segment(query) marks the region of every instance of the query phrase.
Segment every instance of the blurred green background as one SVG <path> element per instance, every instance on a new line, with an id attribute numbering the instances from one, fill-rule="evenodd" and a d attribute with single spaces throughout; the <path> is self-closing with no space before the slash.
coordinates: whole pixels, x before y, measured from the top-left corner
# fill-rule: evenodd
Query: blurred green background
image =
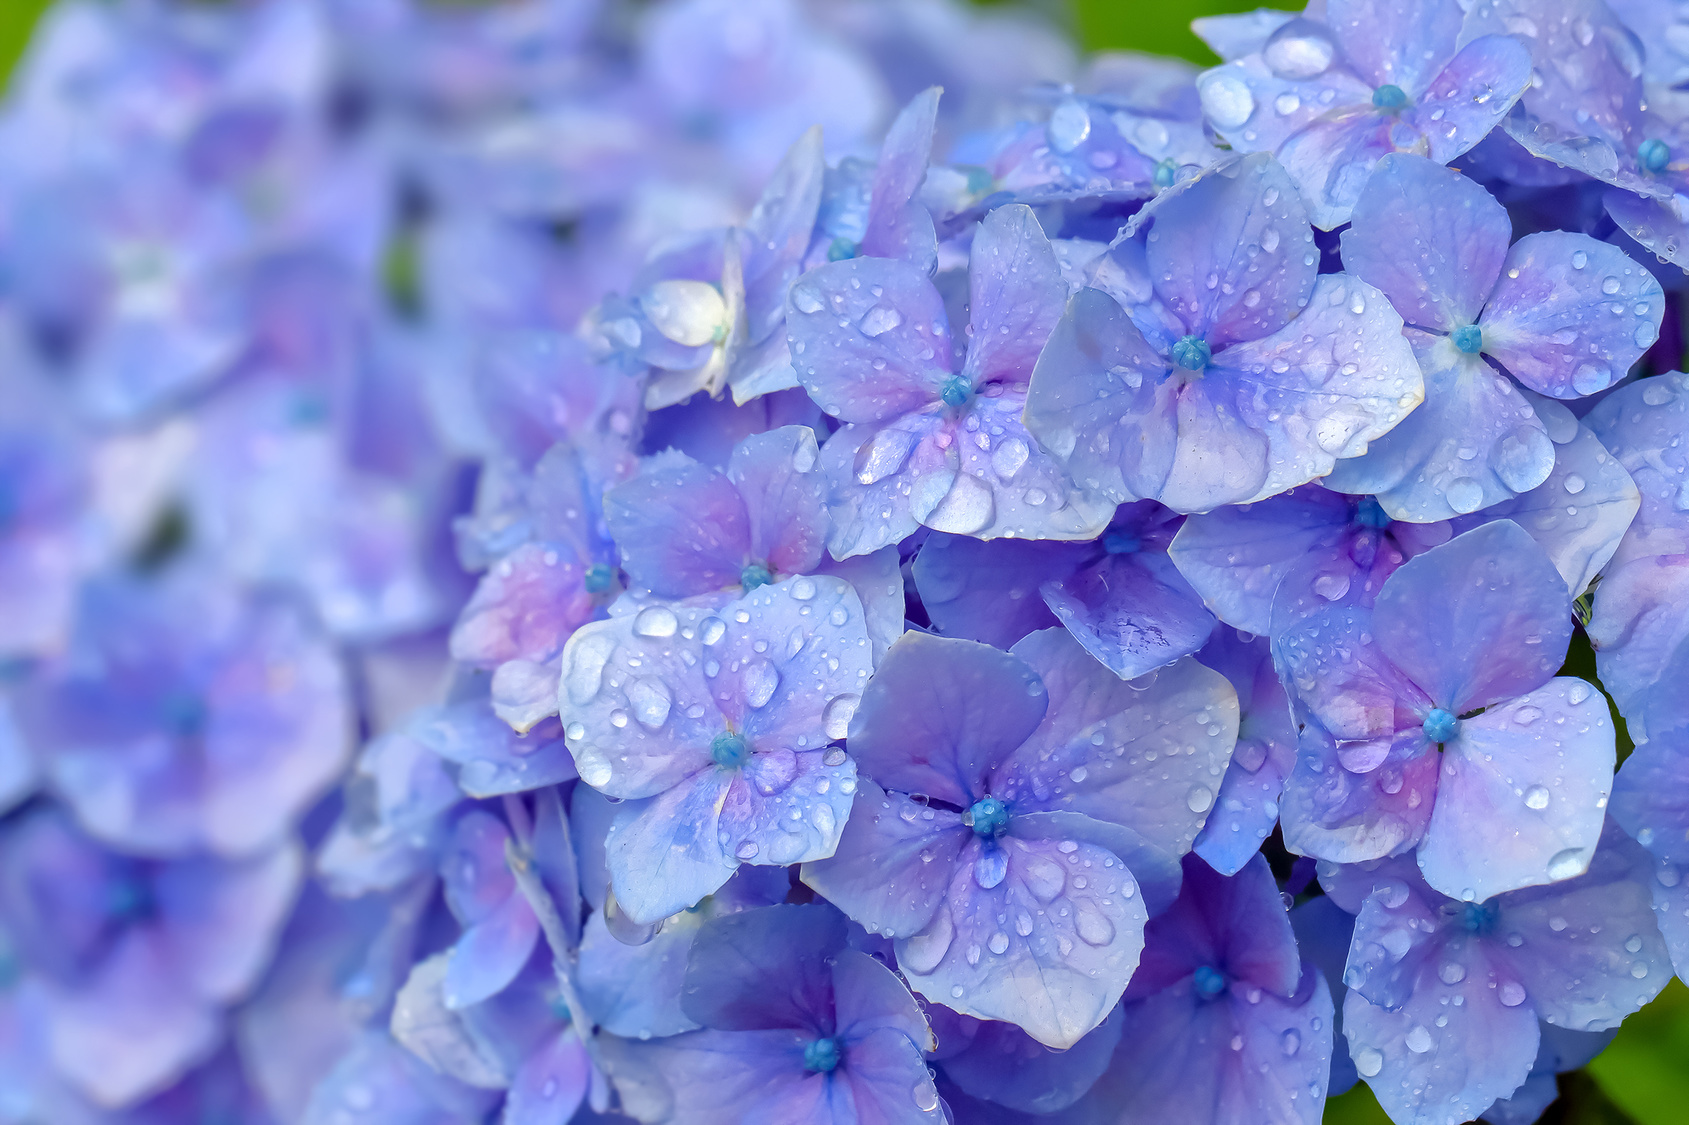
<path id="1" fill-rule="evenodd" d="M 1562 1078 L 1562 1099 L 1545 1116 L 1541 1125 L 1682 1125 L 1689 1120 L 1689 988 L 1675 980 L 1653 1004 L 1626 1021 L 1614 1043 L 1583 1072 Z M 1122 48 L 1179 56 L 1203 65 L 1218 61 L 1189 30 L 1190 19 L 1205 15 L 1249 10 L 1263 5 L 1235 0 L 1074 0 L 1069 7 L 1076 32 L 1086 49 Z M 32 27 L 48 0 L 0 0 L 0 76 L 8 72 L 23 50 Z M 1388 1125 L 1388 1120 L 1363 1085 L 1328 1104 L 1326 1125 Z"/>

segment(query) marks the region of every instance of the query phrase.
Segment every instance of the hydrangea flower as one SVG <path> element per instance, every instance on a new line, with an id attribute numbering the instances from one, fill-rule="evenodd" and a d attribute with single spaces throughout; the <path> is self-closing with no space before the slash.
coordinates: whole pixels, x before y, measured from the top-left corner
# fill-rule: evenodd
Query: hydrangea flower
<path id="1" fill-rule="evenodd" d="M 833 858 L 804 865 L 803 880 L 870 930 L 895 940 L 898 966 L 917 992 L 967 1015 L 1016 1023 L 1041 1044 L 1070 1047 L 1104 1020 L 1135 969 L 1147 913 L 1171 901 L 1178 884 L 1177 858 L 1187 852 L 1210 806 L 1236 738 L 1236 697 L 1222 677 L 1189 659 L 1127 684 L 1094 660 L 1063 630 L 1043 630 L 1024 639 L 1009 653 L 969 641 L 906 633 L 882 662 L 850 724 L 849 746 L 866 778 Z"/>
<path id="2" fill-rule="evenodd" d="M 741 863 L 785 865 L 833 854 L 857 784 L 855 763 L 830 741 L 843 736 L 873 666 L 861 601 L 839 578 L 800 576 L 757 588 L 735 601 L 715 607 L 657 604 L 577 630 L 563 652 L 559 718 L 582 781 L 622 801 L 607 841 L 608 864 L 618 903 L 635 922 L 653 922 L 691 906 L 721 886 Z"/>
<path id="3" fill-rule="evenodd" d="M 847 558 L 899 542 L 921 528 L 982 537 L 1092 539 L 1106 523 L 1113 506 L 1085 489 L 1076 489 L 1023 426 L 1020 417 L 1037 353 L 1058 318 L 1067 291 L 1048 241 L 1029 207 L 1011 204 L 990 212 L 973 239 L 968 282 L 971 338 L 958 372 L 943 296 L 919 268 L 900 260 L 862 257 L 821 265 L 792 286 L 787 319 L 799 381 L 823 409 L 846 423 L 824 446 L 820 461 L 831 485 L 832 529 L 828 544 L 835 557 Z"/>
<path id="4" fill-rule="evenodd" d="M 1529 1077 L 1539 1050 L 1538 1019 L 1580 1032 L 1610 1028 L 1652 998 L 1669 978 L 1669 960 L 1650 905 L 1647 858 L 1620 830 L 1607 829 L 1587 872 L 1567 881 L 1505 893 L 1484 902 L 1463 901 L 1436 893 L 1405 858 L 1322 870 L 1322 882 L 1341 907 L 1357 914 L 1347 972 L 1344 1029 L 1357 1068 L 1394 1120 L 1412 1125 L 1456 1125 L 1509 1096 Z"/>
<path id="5" fill-rule="evenodd" d="M 1393 517 L 1427 523 L 1487 507 L 1540 486 L 1554 465 L 1554 448 L 1545 427 L 1512 380 L 1540 394 L 1566 400 L 1602 391 L 1622 377 L 1658 337 L 1665 297 L 1653 275 L 1614 247 L 1581 234 L 1554 231 L 1531 233 L 1509 247 L 1510 224 L 1504 208 L 1479 185 L 1420 156 L 1386 156 L 1357 199 L 1352 225 L 1341 235 L 1345 268 L 1381 289 L 1403 317 L 1426 381 L 1426 402 L 1361 457 L 1339 465 L 1326 482 L 1340 491 L 1373 494 Z"/>
<path id="6" fill-rule="evenodd" d="M 622 566 L 637 588 L 660 598 L 725 601 L 766 584 L 800 574 L 831 574 L 850 582 L 864 605 L 870 635 L 879 654 L 903 630 L 903 584 L 894 547 L 837 563 L 825 553 L 828 530 L 827 480 L 820 468 L 815 431 L 808 426 L 783 426 L 747 437 L 733 449 L 724 472 L 699 463 L 674 450 L 649 459 L 638 475 L 606 491 L 604 503 L 607 526 L 621 548 Z"/>
<path id="7" fill-rule="evenodd" d="M 202 571 L 187 570 L 150 581 L 130 577 L 89 586 L 83 592 L 77 634 L 63 664 L 19 700 L 18 720 L 53 784 L 88 833 L 110 844 L 148 855 L 179 855 L 201 851 L 238 856 L 274 846 L 339 775 L 350 751 L 351 705 L 345 671 L 334 649 L 299 608 L 284 598 L 249 598 Z"/>
<path id="8" fill-rule="evenodd" d="M 739 1122 L 747 1116 L 820 1125 L 871 1120 L 896 1124 L 945 1121 L 938 1094 L 920 1053 L 931 1045 L 931 1033 L 915 999 L 893 972 L 869 955 L 849 947 L 847 923 L 835 910 L 820 904 L 770 906 L 712 919 L 698 933 L 689 956 L 680 1005 L 701 1030 L 647 1042 L 605 1040 L 606 1056 L 625 1109 L 639 1119 L 701 1124 Z"/>
<path id="9" fill-rule="evenodd" d="M 0 844 L 0 914 L 8 936 L 43 982 L 47 1023 L 40 1029 L 57 1072 L 100 1107 L 119 1108 L 160 1090 L 215 1049 L 223 1033 L 223 1010 L 253 988 L 267 963 L 274 940 L 298 889 L 304 862 L 292 840 L 240 860 L 223 860 L 200 853 L 165 861 L 136 859 L 103 851 L 55 808 L 40 806 L 9 823 Z"/>
<path id="10" fill-rule="evenodd" d="M 0 411 L 0 662 L 57 654 L 68 643 L 79 577 L 85 566 L 82 525 L 86 488 L 83 448 L 66 426 L 50 419 L 63 410 L 20 373 L 0 374 L 0 394 L 10 400 Z M 8 347 L 5 357 L 9 365 L 16 360 Z"/>
<path id="11" fill-rule="evenodd" d="M 1383 584 L 1372 610 L 1344 606 L 1309 615 L 1274 640 L 1275 655 L 1305 716 L 1298 763 L 1286 786 L 1283 804 L 1285 842 L 1296 851 L 1346 863 L 1416 850 L 1426 881 L 1445 895 L 1480 903 L 1499 893 L 1564 880 L 1586 870 L 1599 836 L 1615 763 L 1614 732 L 1603 699 L 1584 680 L 1555 676 L 1571 635 L 1571 601 L 1562 580 L 1542 552 L 1516 524 L 1503 520 L 1474 529 L 1405 563 Z"/>
<path id="12" fill-rule="evenodd" d="M 939 1045 L 934 1057 L 941 1061 L 943 1076 L 969 1096 L 1040 1119 L 1065 1111 L 1083 1113 L 1089 1106 L 1070 1110 L 1075 1104 L 1095 1101 L 1087 1096 L 1108 1069 L 1120 1041 L 1124 1015 L 1117 1005 L 1103 1022 L 1066 1050 L 1052 1051 L 1013 1024 L 994 1020 L 976 1020 L 936 1006 L 928 1009 Z M 982 1105 L 972 1113 L 961 1113 L 965 1108 L 953 1091 L 945 1098 L 959 1119 L 975 1120 L 1010 1116 Z"/>
<path id="13" fill-rule="evenodd" d="M 1416 151 L 1444 165 L 1466 152 L 1502 120 L 1531 80 L 1531 56 L 1522 44 L 1504 34 L 1474 36 L 1463 22 L 1465 11 L 1456 0 L 1329 0 L 1278 26 L 1250 53 L 1204 73 L 1198 82 L 1208 123 L 1238 152 L 1274 152 L 1304 192 L 1314 224 L 1327 231 L 1346 223 L 1359 193 L 1383 155 Z"/>
<path id="14" fill-rule="evenodd" d="M 1124 679 L 1132 679 L 1197 651 L 1208 638 L 1214 620 L 1167 557 L 1166 548 L 1183 520 L 1154 501 L 1123 504 L 1096 543 L 1078 544 L 1045 541 L 981 540 L 938 533 L 926 537 L 911 571 L 924 608 L 937 632 L 1007 648 L 1037 629 L 1062 624 L 1095 657 Z"/>
<path id="15" fill-rule="evenodd" d="M 1181 513 L 1259 500 L 1331 472 L 1340 458 L 1355 457 L 1400 421 L 1422 398 L 1422 381 L 1397 316 L 1377 289 L 1349 275 L 1317 276 L 1318 256 L 1297 187 L 1273 158 L 1261 154 L 1226 163 L 1158 197 L 1140 213 L 1109 260 L 1126 274 L 1110 286 L 1129 306 L 1097 289 L 1081 289 L 1073 298 L 1038 362 L 1026 403 L 1027 428 L 1081 486 L 1115 501 L 1152 498 Z"/>
<path id="16" fill-rule="evenodd" d="M 1689 480 L 1681 444 L 1689 401 L 1689 382 L 1683 374 L 1672 373 L 1639 381 L 1608 396 L 1587 415 L 1589 426 L 1633 477 L 1641 495 L 1640 508 L 1596 588 L 1588 629 L 1602 679 L 1638 743 L 1689 721 L 1689 710 L 1679 689 L 1681 652 L 1686 627 L 1679 590 L 1689 574 L 1682 561 L 1689 550 Z"/>
<path id="17" fill-rule="evenodd" d="M 1125 1027 L 1106 1088 L 1129 1118 L 1151 1117 L 1218 1124 L 1264 1114 L 1272 1121 L 1315 1123 L 1322 1118 L 1332 1043 L 1333 1002 L 1321 972 L 1301 960 L 1285 908 L 1264 857 L 1257 855 L 1233 877 L 1220 876 L 1192 857 L 1184 859 L 1184 886 L 1173 908 L 1148 923 L 1144 957 L 1124 997 Z"/>

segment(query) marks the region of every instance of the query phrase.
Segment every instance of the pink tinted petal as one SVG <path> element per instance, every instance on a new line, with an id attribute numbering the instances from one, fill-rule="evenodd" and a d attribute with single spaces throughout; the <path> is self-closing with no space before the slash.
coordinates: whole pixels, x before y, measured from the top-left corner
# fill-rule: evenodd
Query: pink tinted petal
<path id="1" fill-rule="evenodd" d="M 1408 325 L 1445 332 L 1476 321 L 1490 295 L 1506 256 L 1512 226 L 1502 205 L 1476 182 L 1419 155 L 1395 153 L 1383 157 L 1356 201 L 1349 227 L 1341 236 L 1344 269 L 1382 291 Z"/>
<path id="2" fill-rule="evenodd" d="M 1521 95 L 1530 85 L 1532 73 L 1530 52 L 1517 40 L 1508 36 L 1484 36 L 1465 44 L 1404 115 L 1416 123 L 1428 142 L 1428 156 L 1444 164 L 1464 155 L 1501 123 Z"/>
<path id="3" fill-rule="evenodd" d="M 919 1047 L 900 1031 L 888 1027 L 872 1031 L 849 1045 L 844 1062 L 834 1083 L 835 1097 L 842 1101 L 838 1088 L 848 1089 L 854 1119 L 841 1110 L 830 1121 L 852 1120 L 900 1125 L 938 1125 L 948 1120 Z"/>
<path id="4" fill-rule="evenodd" d="M 1603 390 L 1622 377 L 1658 338 L 1665 297 L 1653 274 L 1615 247 L 1582 234 L 1550 231 L 1526 235 L 1509 250 L 1505 269 L 1481 321 L 1484 350 L 1530 389 L 1567 400 Z"/>
<path id="5" fill-rule="evenodd" d="M 943 905 L 923 932 L 897 941 L 897 963 L 916 992 L 975 1017 L 1013 1021 L 1045 1045 L 1065 1050 L 1103 1021 L 1137 966 L 1146 915 L 1134 881 L 1119 859 L 1101 847 L 1075 841 L 1072 851 L 1055 841 L 1003 837 L 994 845 L 970 844 L 958 865 Z M 975 859 L 982 846 L 1000 847 L 1007 857 L 1006 875 L 990 889 L 980 885 Z"/>
<path id="6" fill-rule="evenodd" d="M 489 669 L 514 658 L 542 662 L 553 657 L 573 631 L 597 611 L 582 584 L 584 565 L 551 545 L 529 542 L 496 563 L 482 577 L 453 630 L 450 643 L 453 658 Z"/>
<path id="7" fill-rule="evenodd" d="M 831 964 L 836 1032 L 848 1042 L 888 1030 L 906 1039 L 911 1046 L 923 1051 L 932 1048 L 932 1034 L 922 1009 L 902 981 L 880 960 L 854 949 L 840 950 Z"/>
<path id="8" fill-rule="evenodd" d="M 830 484 L 829 509 L 832 525 L 828 545 L 834 559 L 846 559 L 894 546 L 919 530 L 922 517 L 930 517 L 956 482 L 960 460 L 955 447 L 954 425 L 935 407 L 900 416 L 882 427 L 869 423 L 849 423 L 839 429 L 822 448 L 821 462 Z M 983 525 L 992 513 L 975 508 L 972 518 L 956 530 L 970 531 Z M 914 499 L 919 489 L 919 509 Z"/>
<path id="9" fill-rule="evenodd" d="M 1407 562 L 1388 579 L 1376 603 L 1372 633 L 1392 661 L 1424 691 L 1433 704 L 1457 714 L 1530 691 L 1546 682 L 1563 661 L 1571 632 L 1571 599 L 1558 572 L 1538 545 L 1517 524 L 1503 520 L 1472 530 Z"/>
<path id="10" fill-rule="evenodd" d="M 1455 740 L 1444 747 L 1436 805 L 1419 857 L 1428 884 L 1450 897 L 1482 901 L 1498 893 L 1551 882 L 1578 874 L 1587 866 L 1601 832 L 1615 765 L 1614 736 L 1605 698 L 1582 680 L 1558 676 L 1537 690 L 1465 720 Z"/>
<path id="11" fill-rule="evenodd" d="M 747 558 L 763 563 L 780 576 L 810 573 L 824 557 L 828 520 L 826 507 L 827 483 L 817 464 L 819 453 L 814 430 L 806 426 L 788 426 L 745 438 L 733 452 L 726 475 L 744 499 L 744 510 L 748 515 Z"/>
<path id="12" fill-rule="evenodd" d="M 1420 730 L 1403 731 L 1375 769 L 1357 773 L 1345 767 L 1336 742 L 1313 723 L 1301 735 L 1297 763 L 1286 781 L 1281 801 L 1281 825 L 1286 845 L 1294 852 L 1340 863 L 1354 863 L 1398 854 L 1414 848 L 1425 834 L 1437 788 L 1439 756 L 1430 752 Z"/>
<path id="13" fill-rule="evenodd" d="M 894 644 L 861 698 L 849 727 L 849 746 L 863 773 L 885 788 L 930 796 L 964 808 L 987 792 L 987 776 L 1030 736 L 1044 718 L 1048 704 L 1046 690 L 1033 670 L 1016 657 L 979 643 L 910 632 Z"/>
<path id="14" fill-rule="evenodd" d="M 506 899 L 489 915 L 466 929 L 451 951 L 441 989 L 442 999 L 449 1009 L 464 1009 L 498 994 L 518 975 L 533 951 L 539 933 L 538 922 L 526 899 L 517 894 Z"/>
<path id="15" fill-rule="evenodd" d="M 1231 163 L 1164 193 L 1144 209 L 1155 221 L 1148 236 L 1147 257 L 1156 292 L 1192 332 L 1217 352 L 1227 345 L 1270 335 L 1293 320 L 1312 295 L 1318 259 L 1299 190 L 1281 165 L 1262 153 Z"/>
<path id="16" fill-rule="evenodd" d="M 969 261 L 971 337 L 964 374 L 975 389 L 992 382 L 1025 388 L 1041 351 L 1064 308 L 1068 292 L 1055 255 L 1032 209 L 1018 203 L 990 210 L 975 236 Z"/>
<path id="17" fill-rule="evenodd" d="M 924 525 L 939 531 L 968 534 L 987 539 L 1003 537 L 1029 539 L 1092 540 L 1107 526 L 1116 504 L 1098 488 L 1076 482 L 1027 430 L 1023 420 L 1024 396 L 1010 388 L 997 395 L 994 385 L 976 399 L 951 432 L 957 446 L 959 472 L 934 506 L 917 494 L 912 510 Z"/>
<path id="18" fill-rule="evenodd" d="M 961 850 L 971 836 L 956 813 L 931 807 L 899 793 L 888 793 L 864 777 L 833 857 L 804 864 L 801 880 L 871 932 L 893 937 L 907 936 L 927 926 L 954 876 Z"/>
<path id="19" fill-rule="evenodd" d="M 1417 148 L 1424 143 L 1418 129 L 1408 120 L 1376 110 L 1367 102 L 1331 111 L 1288 138 L 1277 152 L 1286 170 L 1307 195 L 1309 220 L 1322 230 L 1333 230 L 1349 220 L 1360 194 L 1382 157 L 1399 150 Z"/>
<path id="20" fill-rule="evenodd" d="M 1418 727 L 1432 704 L 1423 691 L 1401 673 L 1390 657 L 1392 649 L 1377 642 L 1375 616 L 1361 607 L 1337 606 L 1309 615 L 1287 628 L 1273 643 L 1288 688 L 1336 738 L 1343 740 L 1391 739 L 1399 732 Z"/>
<path id="21" fill-rule="evenodd" d="M 848 422 L 882 422 L 931 403 L 951 370 L 951 332 L 942 299 L 923 271 L 902 261 L 865 257 L 825 264 L 803 276 L 790 292 L 787 315 L 793 364 L 802 385 L 825 411 Z"/>

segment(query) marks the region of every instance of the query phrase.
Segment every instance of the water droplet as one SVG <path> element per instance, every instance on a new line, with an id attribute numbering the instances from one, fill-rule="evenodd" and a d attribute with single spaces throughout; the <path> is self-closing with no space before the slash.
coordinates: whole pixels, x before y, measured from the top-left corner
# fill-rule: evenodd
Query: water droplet
<path id="1" fill-rule="evenodd" d="M 1022 877 L 1027 887 L 1036 898 L 1043 902 L 1051 902 L 1065 889 L 1066 877 L 1060 866 L 1039 856 L 1034 855 L 1028 857 L 1023 865 Z"/>
<path id="2" fill-rule="evenodd" d="M 988 947 L 993 954 L 997 955 L 1001 955 L 1005 953 L 1008 947 L 1008 938 L 1003 932 L 998 932 L 993 934 L 988 943 Z"/>
<path id="3" fill-rule="evenodd" d="M 792 304 L 799 312 L 807 315 L 817 313 L 825 306 L 820 294 L 812 285 L 800 285 L 793 286 L 790 295 Z"/>
<path id="4" fill-rule="evenodd" d="M 1222 67 L 1205 73 L 1199 80 L 1199 94 L 1203 109 L 1215 126 L 1222 130 L 1240 128 L 1254 112 L 1254 97 L 1245 78 L 1233 67 Z"/>
<path id="5" fill-rule="evenodd" d="M 586 730 L 585 725 L 577 721 L 569 724 L 565 730 L 565 735 L 568 740 L 579 740 L 585 736 Z"/>
<path id="6" fill-rule="evenodd" d="M 1199 813 L 1207 811 L 1213 804 L 1214 794 L 1208 787 L 1199 784 L 1191 787 L 1187 795 L 1187 807 L 1193 812 Z"/>
<path id="7" fill-rule="evenodd" d="M 954 927 L 948 909 L 941 907 L 925 930 L 903 941 L 896 952 L 900 967 L 909 972 L 922 975 L 929 974 L 937 967 L 947 953 L 954 938 Z"/>
<path id="8" fill-rule="evenodd" d="M 1295 1056 L 1299 1051 L 1301 1044 L 1301 1038 L 1299 1032 L 1295 1029 L 1287 1029 L 1280 1037 L 1281 1050 L 1286 1057 Z"/>
<path id="9" fill-rule="evenodd" d="M 1354 1060 L 1356 1064 L 1357 1071 L 1362 1077 L 1369 1078 L 1376 1076 L 1381 1071 L 1384 1059 L 1382 1053 L 1377 1049 L 1369 1047 L 1363 1049 L 1356 1054 Z"/>
<path id="10" fill-rule="evenodd" d="M 762 658 L 754 658 L 745 664 L 742 675 L 742 684 L 745 700 L 749 707 L 756 709 L 765 706 L 773 697 L 780 683 L 780 674 L 773 664 Z"/>
<path id="11" fill-rule="evenodd" d="M 600 750 L 593 746 L 579 746 L 573 748 L 577 771 L 582 781 L 594 788 L 601 788 L 611 780 L 613 773 L 613 767 L 608 757 Z"/>
<path id="12" fill-rule="evenodd" d="M 1103 946 L 1114 939 L 1116 931 L 1112 922 L 1088 903 L 1081 903 L 1078 907 L 1075 922 L 1076 931 L 1081 939 L 1092 946 Z"/>
<path id="13" fill-rule="evenodd" d="M 699 630 L 700 639 L 705 646 L 713 646 L 721 641 L 726 632 L 726 623 L 717 617 L 711 616 L 706 618 L 700 623 Z"/>
<path id="14" fill-rule="evenodd" d="M 1549 790 L 1540 785 L 1533 785 L 1524 792 L 1524 801 L 1527 807 L 1537 811 L 1547 808 L 1550 800 Z"/>
<path id="15" fill-rule="evenodd" d="M 1642 950 L 1643 943 L 1640 935 L 1631 935 L 1624 944 L 1624 948 L 1631 953 L 1638 953 Z"/>
<path id="16" fill-rule="evenodd" d="M 915 495 L 911 497 L 911 510 L 918 520 L 932 529 L 953 534 L 972 535 L 989 527 L 995 518 L 994 498 L 990 486 L 978 477 L 966 472 L 957 473 L 946 483 L 942 479 L 945 474 L 935 472 L 924 477 L 917 484 Z M 949 483 L 943 494 L 934 497 L 936 486 Z M 924 498 L 920 484 L 930 482 Z"/>
<path id="17" fill-rule="evenodd" d="M 1047 127 L 1047 134 L 1051 148 L 1058 153 L 1069 153 L 1085 141 L 1091 133 L 1092 123 L 1085 106 L 1076 99 L 1067 98 L 1053 112 Z"/>
<path id="18" fill-rule="evenodd" d="M 1608 275 L 1601 283 L 1601 289 L 1603 293 L 1610 296 L 1618 293 L 1621 287 L 1620 280 L 1615 276 Z"/>
<path id="19" fill-rule="evenodd" d="M 929 1113 L 938 1109 L 939 1097 L 932 1079 L 928 1076 L 917 1083 L 913 1089 L 913 1097 L 916 1108 L 923 1113 Z"/>
<path id="20" fill-rule="evenodd" d="M 1516 1007 L 1525 1001 L 1526 992 L 1522 984 L 1513 980 L 1508 980 L 1501 983 L 1498 989 L 1498 999 L 1503 1006 L 1510 1007 Z"/>
<path id="21" fill-rule="evenodd" d="M 1574 252 L 1571 258 L 1572 268 L 1581 270 L 1587 265 L 1588 257 L 1587 252 L 1580 250 Z"/>
<path id="22" fill-rule="evenodd" d="M 665 606 L 655 605 L 641 610 L 635 618 L 633 629 L 637 635 L 652 638 L 665 638 L 673 636 L 678 628 L 678 619 L 674 612 Z"/>
<path id="23" fill-rule="evenodd" d="M 1448 961 L 1439 967 L 1439 978 L 1443 983 L 1451 985 L 1457 984 L 1464 980 L 1467 974 L 1465 966 L 1457 961 Z"/>
<path id="24" fill-rule="evenodd" d="M 991 462 L 994 471 L 1000 479 L 1006 482 L 1012 479 L 1028 461 L 1030 453 L 1029 444 L 1017 437 L 1009 437 L 999 442 L 991 454 Z"/>
<path id="25" fill-rule="evenodd" d="M 1452 481 L 1446 488 L 1445 497 L 1451 509 L 1460 514 L 1465 514 L 1477 510 L 1483 503 L 1483 490 L 1479 482 L 1469 477 L 1462 477 Z"/>
<path id="26" fill-rule="evenodd" d="M 639 677 L 630 683 L 627 690 L 628 702 L 633 706 L 635 718 L 648 729 L 658 729 L 666 723 L 672 706 L 672 697 L 668 688 L 662 681 L 648 677 Z"/>
<path id="27" fill-rule="evenodd" d="M 1292 19 L 1269 38 L 1262 51 L 1262 58 L 1278 78 L 1296 81 L 1310 79 L 1324 72 L 1331 65 L 1335 52 L 1334 44 L 1315 23 L 1299 19 Z"/>
<path id="28" fill-rule="evenodd" d="M 1422 1026 L 1416 1025 L 1406 1034 L 1404 1042 L 1409 1050 L 1418 1054 L 1422 1054 L 1432 1050 L 1433 1040 L 1428 1030 Z"/>
<path id="29" fill-rule="evenodd" d="M 759 846 L 754 840 L 745 840 L 736 848 L 735 855 L 742 861 L 751 861 L 756 857 L 759 851 Z"/>
<path id="30" fill-rule="evenodd" d="M 876 304 L 863 315 L 857 325 L 859 331 L 866 337 L 875 338 L 900 326 L 903 321 L 901 313 L 893 307 L 883 304 Z"/>
<path id="31" fill-rule="evenodd" d="M 792 598 L 799 601 L 808 601 L 814 598 L 817 589 L 813 580 L 807 577 L 799 577 L 792 582 L 789 591 Z"/>
<path id="32" fill-rule="evenodd" d="M 1649 972 L 1648 965 L 1638 962 L 1631 965 L 1630 972 L 1633 978 L 1640 980 L 1645 978 Z"/>

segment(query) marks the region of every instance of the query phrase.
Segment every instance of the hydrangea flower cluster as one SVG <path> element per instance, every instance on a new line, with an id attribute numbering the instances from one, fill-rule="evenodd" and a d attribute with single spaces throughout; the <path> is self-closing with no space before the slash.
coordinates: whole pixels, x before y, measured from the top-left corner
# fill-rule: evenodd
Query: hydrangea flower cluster
<path id="1" fill-rule="evenodd" d="M 515 0 L 462 6 L 434 0 L 65 0 L 47 16 L 0 118 L 0 1125 L 468 1125 L 846 1123 L 1309 1125 L 1359 1080 L 1398 1125 L 1523 1124 L 1689 961 L 1689 385 L 1684 354 L 1689 60 L 1673 5 L 1628 0 L 1341 0 L 1197 21 L 1220 66 L 1075 52 L 1031 13 L 933 0 Z"/>

